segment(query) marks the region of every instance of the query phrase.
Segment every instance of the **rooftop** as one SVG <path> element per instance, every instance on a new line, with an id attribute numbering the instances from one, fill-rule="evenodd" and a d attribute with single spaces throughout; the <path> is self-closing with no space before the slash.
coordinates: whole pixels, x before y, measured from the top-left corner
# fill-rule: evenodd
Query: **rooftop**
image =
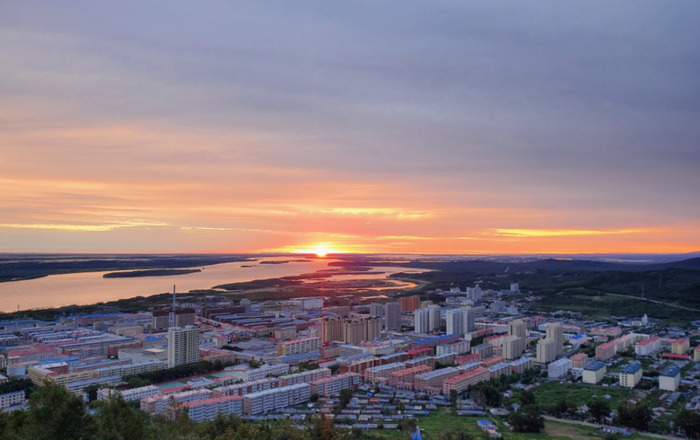
<path id="1" fill-rule="evenodd" d="M 674 366 L 667 366 L 660 374 L 660 376 L 673 377 L 680 375 L 680 370 L 678 367 Z"/>
<path id="2" fill-rule="evenodd" d="M 621 369 L 621 373 L 631 374 L 635 374 L 637 372 L 642 368 L 640 364 L 632 363 L 627 365 Z"/>
<path id="3" fill-rule="evenodd" d="M 600 361 L 595 361 L 584 368 L 584 370 L 592 371 L 596 371 L 607 366 L 604 363 Z"/>

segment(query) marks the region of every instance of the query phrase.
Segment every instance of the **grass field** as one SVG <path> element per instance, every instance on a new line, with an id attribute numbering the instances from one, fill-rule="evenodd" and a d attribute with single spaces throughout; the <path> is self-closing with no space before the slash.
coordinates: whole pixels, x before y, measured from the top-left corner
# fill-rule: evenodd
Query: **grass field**
<path id="1" fill-rule="evenodd" d="M 606 395 L 610 396 L 609 402 L 611 408 L 616 408 L 622 402 L 628 399 L 632 396 L 632 391 L 626 388 L 616 387 L 607 387 L 595 386 L 584 384 L 564 384 L 557 382 L 547 382 L 534 389 L 533 392 L 535 395 L 537 404 L 544 407 L 548 407 L 553 406 L 561 400 L 565 400 L 569 403 L 578 406 L 586 404 L 590 401 L 597 398 L 602 398 Z"/>
<path id="2" fill-rule="evenodd" d="M 483 434 L 478 428 L 476 422 L 480 419 L 489 419 L 497 425 L 504 440 L 535 440 L 539 439 L 560 440 L 603 440 L 597 427 L 584 426 L 549 420 L 545 420 L 545 429 L 542 433 L 532 434 L 511 432 L 503 423 L 503 419 L 496 417 L 480 417 L 458 416 L 447 410 L 441 410 L 432 413 L 428 416 L 422 417 L 417 419 L 418 426 L 424 431 L 423 440 L 437 440 L 441 431 L 451 428 L 459 432 L 470 433 L 476 439 L 483 439 Z M 408 434 L 398 430 L 381 430 L 370 434 L 375 438 L 380 439 L 403 440 L 408 439 Z M 631 440 L 646 440 L 651 438 L 637 434 L 625 438 Z"/>

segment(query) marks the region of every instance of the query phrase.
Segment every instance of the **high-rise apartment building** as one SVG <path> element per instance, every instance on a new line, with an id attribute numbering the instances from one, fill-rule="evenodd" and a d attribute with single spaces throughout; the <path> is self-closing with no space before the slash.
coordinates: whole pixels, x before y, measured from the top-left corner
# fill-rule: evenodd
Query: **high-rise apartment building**
<path id="1" fill-rule="evenodd" d="M 175 326 L 183 328 L 189 325 L 195 325 L 195 310 L 191 308 L 179 308 L 175 310 L 174 320 L 175 318 Z"/>
<path id="2" fill-rule="evenodd" d="M 456 334 L 461 336 L 465 333 L 464 320 L 464 315 L 463 310 L 459 309 L 451 309 L 446 312 L 446 334 Z"/>
<path id="3" fill-rule="evenodd" d="M 553 322 L 547 325 L 546 334 L 545 338 L 540 340 L 537 344 L 537 362 L 544 363 L 551 362 L 564 352 L 564 333 L 560 322 Z"/>
<path id="4" fill-rule="evenodd" d="M 383 305 L 378 303 L 373 303 L 369 304 L 369 312 L 370 317 L 382 317 L 383 307 Z"/>
<path id="5" fill-rule="evenodd" d="M 464 333 L 468 333 L 476 330 L 475 317 L 474 310 L 470 307 L 465 307 L 461 309 L 463 313 L 463 317 Z"/>
<path id="6" fill-rule="evenodd" d="M 389 331 L 393 331 L 400 330 L 401 326 L 401 308 L 399 302 L 389 302 L 384 305 L 384 317 L 385 329 Z"/>
<path id="7" fill-rule="evenodd" d="M 419 297 L 414 295 L 415 296 L 400 297 L 399 302 L 402 313 L 407 312 L 412 312 L 419 308 L 420 301 Z"/>
<path id="8" fill-rule="evenodd" d="M 152 329 L 156 331 L 163 331 L 169 328 L 170 311 L 166 309 L 162 309 L 160 310 L 155 310 L 152 315 Z"/>
<path id="9" fill-rule="evenodd" d="M 342 340 L 342 328 L 343 318 L 339 316 L 335 316 L 333 317 L 327 317 L 323 318 L 322 324 L 322 328 L 323 342 L 340 341 Z"/>
<path id="10" fill-rule="evenodd" d="M 361 342 L 373 340 L 381 335 L 381 318 L 375 317 L 351 317 L 343 319 L 341 330 L 342 340 L 348 343 L 355 345 L 360 344 Z"/>
<path id="11" fill-rule="evenodd" d="M 503 356 L 508 360 L 516 359 L 523 353 L 526 347 L 526 324 L 521 320 L 514 320 L 509 323 L 508 332 L 508 336 L 504 339 L 502 347 L 503 347 Z"/>
<path id="12" fill-rule="evenodd" d="M 169 368 L 179 365 L 197 362 L 200 360 L 199 353 L 199 328 L 192 326 L 188 326 L 184 328 L 176 327 L 172 327 L 168 329 L 168 347 L 167 351 L 168 363 Z"/>
<path id="13" fill-rule="evenodd" d="M 428 331 L 433 331 L 438 330 L 441 326 L 441 308 L 436 305 L 431 305 L 426 308 L 429 310 L 429 326 L 430 330 Z"/>
<path id="14" fill-rule="evenodd" d="M 428 333 L 430 328 L 429 311 L 427 308 L 419 309 L 414 311 L 414 329 L 415 333 Z"/>

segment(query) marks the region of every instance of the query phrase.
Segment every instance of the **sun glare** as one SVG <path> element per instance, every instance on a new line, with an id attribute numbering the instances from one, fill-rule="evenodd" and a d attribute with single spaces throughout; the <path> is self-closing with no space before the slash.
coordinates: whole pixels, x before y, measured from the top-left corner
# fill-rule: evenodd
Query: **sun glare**
<path id="1" fill-rule="evenodd" d="M 314 254 L 319 258 L 324 258 L 329 254 L 336 253 L 340 252 L 334 248 L 333 248 L 326 243 L 318 243 L 305 248 L 296 250 L 295 253 Z"/>

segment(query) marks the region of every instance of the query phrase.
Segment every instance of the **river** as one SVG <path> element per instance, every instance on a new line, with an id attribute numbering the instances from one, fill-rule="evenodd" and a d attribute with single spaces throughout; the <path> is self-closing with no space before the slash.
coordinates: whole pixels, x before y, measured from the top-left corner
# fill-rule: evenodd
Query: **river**
<path id="1" fill-rule="evenodd" d="M 174 284 L 178 293 L 199 289 L 208 289 L 220 284 L 258 280 L 311 273 L 328 268 L 328 263 L 336 260 L 326 259 L 311 259 L 307 261 L 292 261 L 296 258 L 284 257 L 269 257 L 253 262 L 235 262 L 204 266 L 202 271 L 189 274 L 151 277 L 103 278 L 103 274 L 112 272 L 89 272 L 55 275 L 35 279 L 0 283 L 0 311 L 5 312 L 41 308 L 51 308 L 72 305 L 84 305 L 130 298 L 138 296 L 148 296 L 161 293 L 171 292 Z M 391 273 L 413 270 L 395 267 L 375 267 L 386 274 L 372 276 L 383 280 Z M 369 275 L 343 275 L 330 279 L 368 279 Z M 281 264 L 260 264 L 260 261 L 289 261 Z"/>

